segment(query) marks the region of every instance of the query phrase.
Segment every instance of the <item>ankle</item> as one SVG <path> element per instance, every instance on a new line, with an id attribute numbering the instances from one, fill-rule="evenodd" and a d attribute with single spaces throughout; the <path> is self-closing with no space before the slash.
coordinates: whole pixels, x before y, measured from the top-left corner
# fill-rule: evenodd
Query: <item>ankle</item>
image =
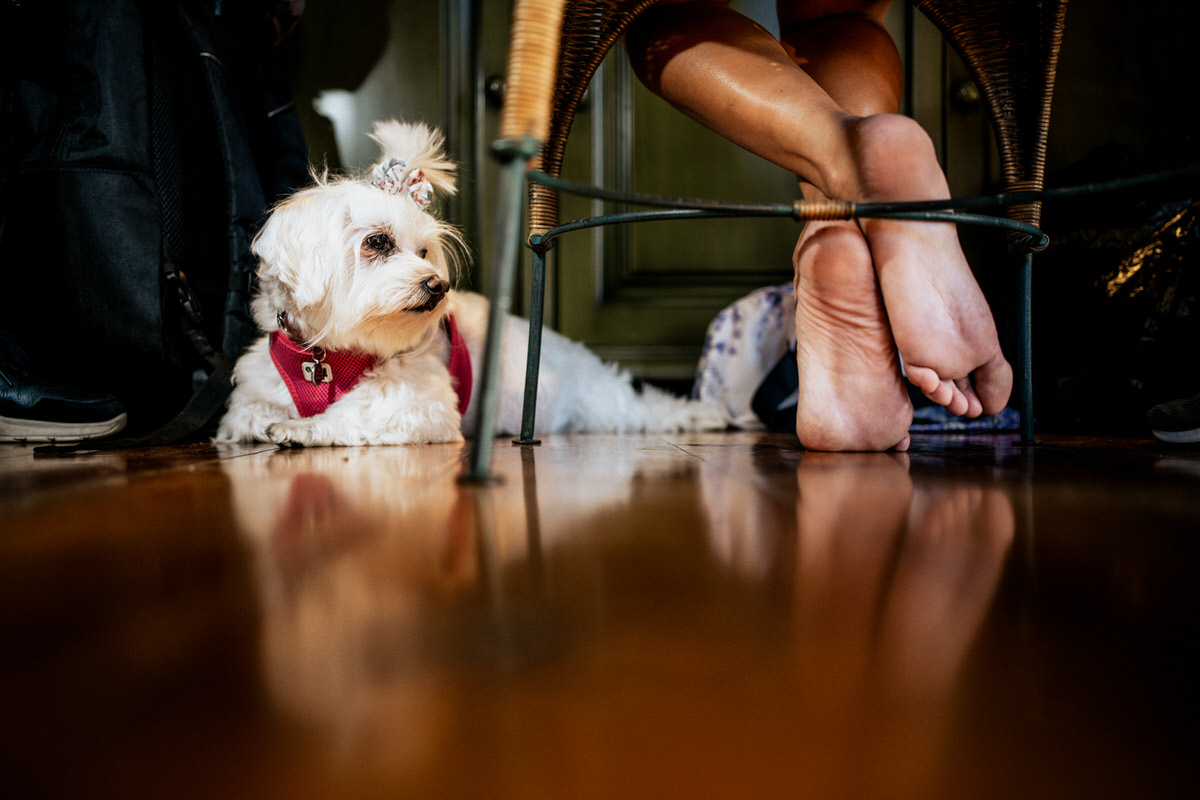
<path id="1" fill-rule="evenodd" d="M 846 125 L 847 137 L 856 171 L 849 181 L 854 185 L 846 188 L 855 194 L 848 199 L 859 201 L 887 200 L 891 201 L 941 199 L 949 194 L 931 137 L 914 119 L 897 114 L 878 114 L 848 119 Z"/>

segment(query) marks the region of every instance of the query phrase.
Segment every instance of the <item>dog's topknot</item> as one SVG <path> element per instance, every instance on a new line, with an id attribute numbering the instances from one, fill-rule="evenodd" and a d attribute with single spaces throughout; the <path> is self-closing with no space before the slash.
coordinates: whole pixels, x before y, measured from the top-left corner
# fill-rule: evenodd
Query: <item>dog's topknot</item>
<path id="1" fill-rule="evenodd" d="M 455 165 L 443 153 L 444 138 L 441 132 L 422 123 L 403 123 L 393 120 L 376 122 L 371 138 L 380 145 L 381 159 L 371 168 L 395 160 L 404 162 L 409 169 L 420 170 L 437 191 L 450 195 L 455 192 Z"/>

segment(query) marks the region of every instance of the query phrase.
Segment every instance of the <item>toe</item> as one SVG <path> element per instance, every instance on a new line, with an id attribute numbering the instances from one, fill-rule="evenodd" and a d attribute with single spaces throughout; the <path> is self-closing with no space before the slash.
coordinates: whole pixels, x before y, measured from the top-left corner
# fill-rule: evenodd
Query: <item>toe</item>
<path id="1" fill-rule="evenodd" d="M 955 382 L 958 389 L 964 396 L 967 402 L 967 407 L 962 415 L 969 418 L 975 418 L 982 414 L 983 407 L 981 401 L 973 387 L 970 379 L 964 378 Z"/>
<path id="2" fill-rule="evenodd" d="M 966 397 L 953 381 L 942 380 L 935 371 L 929 368 L 905 364 L 905 369 L 908 379 L 934 404 L 945 407 L 952 414 L 960 415 L 967 410 L 968 404 Z"/>
<path id="3" fill-rule="evenodd" d="M 948 388 L 950 395 L 950 401 L 944 404 L 949 413 L 959 416 L 966 415 L 969 409 L 970 405 L 966 396 L 954 381 L 947 381 L 943 384 Z"/>
<path id="4" fill-rule="evenodd" d="M 943 407 L 950 413 L 957 416 L 965 415 L 969 408 L 969 402 L 966 396 L 954 381 L 945 380 L 938 383 L 936 388 L 932 392 L 922 390 L 926 397 L 935 404 Z"/>
<path id="5" fill-rule="evenodd" d="M 981 404 L 981 413 L 990 415 L 1001 412 L 1008 403 L 1012 392 L 1013 380 L 1012 368 L 1002 355 L 997 355 L 974 372 L 974 386 Z"/>
<path id="6" fill-rule="evenodd" d="M 933 369 L 904 363 L 904 372 L 908 380 L 924 394 L 932 399 L 932 394 L 937 392 L 941 387 L 943 382 Z"/>

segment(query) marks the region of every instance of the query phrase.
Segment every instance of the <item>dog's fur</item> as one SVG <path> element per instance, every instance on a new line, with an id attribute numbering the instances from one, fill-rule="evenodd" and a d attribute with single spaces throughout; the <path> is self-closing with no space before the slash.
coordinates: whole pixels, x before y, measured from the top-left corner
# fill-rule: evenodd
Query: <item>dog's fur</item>
<path id="1" fill-rule="evenodd" d="M 251 305 L 254 318 L 265 334 L 237 361 L 234 373 L 235 386 L 217 433 L 217 442 L 268 441 L 288 445 L 408 444 L 458 441 L 474 432 L 488 307 L 487 300 L 476 293 L 439 291 L 449 283 L 462 244 L 459 234 L 404 193 L 390 194 L 370 182 L 368 174 L 344 177 L 316 176 L 315 185 L 290 196 L 276 207 L 252 245 L 259 260 L 259 290 Z M 646 386 L 636 390 L 628 374 L 604 363 L 584 347 L 546 329 L 543 340 L 537 414 L 539 433 L 578 431 L 598 432 L 673 431 L 722 428 L 724 421 L 715 408 Z M 275 329 L 283 311 L 289 335 L 306 346 L 366 353 L 379 359 L 349 392 L 322 413 L 301 418 L 269 355 L 270 332 Z M 381 165 L 400 158 L 412 170 L 421 170 L 437 193 L 454 193 L 454 167 L 442 153 L 442 135 L 422 124 L 377 123 L 373 137 L 382 147 Z M 497 427 L 499 433 L 516 433 L 520 425 L 527 323 L 508 316 L 503 337 Z M 448 366 L 449 344 L 441 320 L 451 312 L 469 350 L 476 377 L 466 420 L 462 419 Z"/>

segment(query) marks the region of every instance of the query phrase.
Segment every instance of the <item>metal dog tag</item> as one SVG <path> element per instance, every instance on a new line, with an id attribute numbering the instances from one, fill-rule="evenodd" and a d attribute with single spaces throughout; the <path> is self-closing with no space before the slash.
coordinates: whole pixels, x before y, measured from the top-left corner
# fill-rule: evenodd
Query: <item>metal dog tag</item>
<path id="1" fill-rule="evenodd" d="M 315 360 L 310 362 L 304 362 L 302 366 L 305 380 L 315 385 L 332 382 L 332 370 L 330 366 L 320 361 Z"/>

